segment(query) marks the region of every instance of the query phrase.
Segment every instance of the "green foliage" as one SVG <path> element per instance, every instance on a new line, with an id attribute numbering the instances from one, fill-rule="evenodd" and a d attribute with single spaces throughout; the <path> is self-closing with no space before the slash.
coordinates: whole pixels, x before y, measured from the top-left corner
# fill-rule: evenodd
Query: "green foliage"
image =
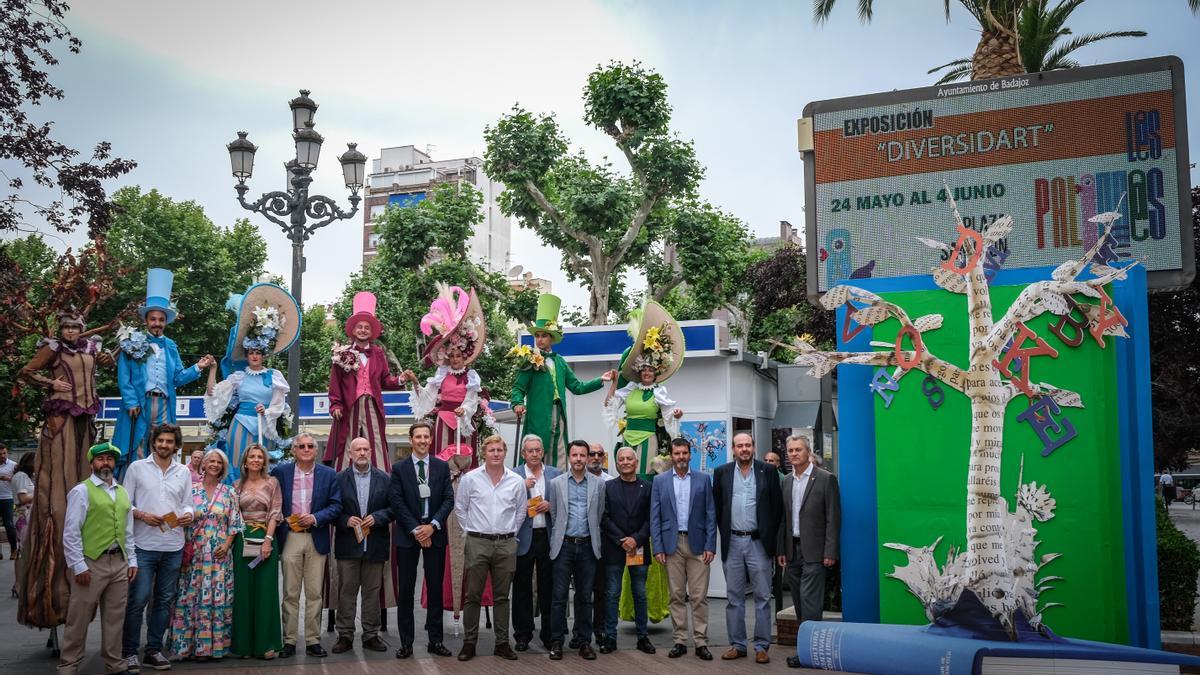
<path id="1" fill-rule="evenodd" d="M 437 281 L 466 288 L 475 288 L 487 319 L 488 341 L 482 356 L 473 364 L 495 400 L 506 400 L 513 377 L 504 355 L 515 340 L 507 325 L 510 316 L 520 321 L 532 321 L 536 308 L 536 293 L 530 290 L 511 291 L 502 275 L 490 273 L 466 259 L 465 241 L 473 227 L 481 221 L 482 194 L 470 186 L 440 185 L 417 206 L 387 209 L 376 230 L 380 234 L 379 256 L 351 278 L 334 308 L 335 325 L 320 339 L 304 344 L 304 361 L 322 374 L 321 390 L 328 384 L 329 344 L 334 337 L 344 341 L 343 323 L 351 312 L 353 294 L 366 290 L 377 296 L 377 316 L 386 329 L 379 342 L 394 355 L 402 367 L 429 374 L 433 372 L 419 361 L 425 338 L 420 334 L 419 323 L 437 292 Z M 429 247 L 436 246 L 442 253 L 436 260 L 429 260 Z M 307 312 L 305 330 L 309 329 Z"/>
<path id="2" fill-rule="evenodd" d="M 1200 574 L 1200 552 L 1196 543 L 1179 530 L 1171 520 L 1162 500 L 1156 500 L 1157 519 L 1157 548 L 1160 615 L 1163 630 L 1192 631 L 1197 595 L 1197 579 Z"/>
<path id="3" fill-rule="evenodd" d="M 115 280 L 116 295 L 93 311 L 93 318 L 107 320 L 145 299 L 146 269 L 160 267 L 174 271 L 173 297 L 179 308 L 178 318 L 167 328 L 167 335 L 177 342 L 186 366 L 206 353 L 219 357 L 223 354 L 232 317 L 224 308 L 229 293 L 242 293 L 262 270 L 266 257 L 266 243 L 256 227 L 244 219 L 237 221 L 231 229 L 218 226 L 205 215 L 202 207 L 192 201 L 177 202 L 154 190 L 143 193 L 139 187 L 127 187 L 116 191 L 113 201 L 119 209 L 108 235 L 109 252 L 117 266 L 130 272 Z M 112 371 L 103 371 L 98 381 L 101 395 L 116 395 L 115 378 Z M 199 393 L 203 387 L 202 381 L 180 393 Z M 127 320 L 136 324 L 140 319 L 134 314 Z"/>
<path id="4" fill-rule="evenodd" d="M 746 278 L 753 321 L 748 341 L 750 349 L 757 351 L 770 351 L 778 348 L 769 343 L 771 339 L 787 343 L 795 336 L 805 334 L 812 336 L 810 342 L 819 349 L 832 349 L 834 344 L 834 313 L 825 311 L 808 303 L 805 271 L 806 261 L 804 252 L 796 246 L 784 246 L 751 264 L 747 269 Z M 790 360 L 794 355 L 785 349 L 783 353 L 776 352 L 773 357 L 782 360 Z"/>
<path id="5" fill-rule="evenodd" d="M 36 412 L 44 392 L 36 387 L 22 387 L 18 395 L 19 399 L 13 397 L 14 389 L 11 385 L 15 382 L 21 367 L 31 359 L 35 353 L 38 336 L 28 336 L 3 346 L 6 352 L 15 352 L 15 358 L 0 359 L 0 408 L 7 413 L 0 416 L 0 440 L 10 444 L 31 438 L 34 428 L 31 420 L 18 418 L 17 411 Z M 57 256 L 38 233 L 0 244 L 0 262 L 18 269 L 29 288 L 28 297 L 35 306 L 44 306 L 49 289 L 54 281 Z"/>
<path id="6" fill-rule="evenodd" d="M 300 386 L 302 392 L 325 392 L 329 384 L 330 355 L 334 341 L 347 342 L 342 326 L 335 321 L 329 324 L 325 306 L 317 304 L 305 309 L 301 329 L 300 343 L 301 355 L 301 381 Z"/>
<path id="7" fill-rule="evenodd" d="M 707 204 L 692 203 L 671 210 L 667 216 L 669 230 L 664 239 L 673 246 L 677 257 L 675 264 L 669 266 L 661 256 L 651 255 L 645 263 L 646 278 L 657 298 L 662 298 L 678 283 L 686 284 L 685 294 L 691 311 L 707 318 L 715 310 L 724 306 L 737 296 L 748 268 L 755 257 L 750 247 L 754 239 L 742 221 Z"/>
<path id="8" fill-rule="evenodd" d="M 608 321 L 611 313 L 624 314 L 623 294 L 612 285 L 627 269 L 642 268 L 667 243 L 675 210 L 693 204 L 702 171 L 691 143 L 680 140 L 669 131 L 670 112 L 664 79 L 636 62 L 630 65 L 613 62 L 590 73 L 584 92 L 585 121 L 608 135 L 629 165 L 628 174 L 617 171 L 610 162 L 591 163 L 581 152 L 571 153 L 553 115 L 536 115 L 518 107 L 485 129 L 485 171 L 507 186 L 499 201 L 503 211 L 537 234 L 544 243 L 563 252 L 562 268 L 571 280 L 585 284 L 591 291 L 587 322 L 600 325 Z M 691 244 L 692 238 L 680 238 L 683 245 Z"/>

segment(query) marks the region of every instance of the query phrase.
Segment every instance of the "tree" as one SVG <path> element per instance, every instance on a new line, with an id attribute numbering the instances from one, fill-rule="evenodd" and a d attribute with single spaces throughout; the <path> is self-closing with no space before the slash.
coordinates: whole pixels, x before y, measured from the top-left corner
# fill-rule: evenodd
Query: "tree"
<path id="1" fill-rule="evenodd" d="M 981 31 L 981 37 L 970 60 L 970 79 L 975 80 L 1016 75 L 1028 72 L 1038 72 L 1031 68 L 1032 63 L 1023 62 L 1024 53 L 1020 42 L 1023 37 L 1020 24 L 1024 18 L 1026 10 L 1032 6 L 1045 5 L 1045 0 L 958 0 L 978 23 Z M 837 0 L 813 0 L 815 22 L 827 21 Z M 858 13 L 860 21 L 866 23 L 872 19 L 874 0 L 858 0 Z M 1200 0 L 1186 0 L 1192 13 L 1200 12 Z M 950 0 L 943 0 L 946 20 L 950 20 Z M 1052 32 L 1037 32 L 1041 39 L 1056 39 Z M 1071 7 L 1065 14 L 1070 14 L 1075 8 Z"/>
<path id="2" fill-rule="evenodd" d="M 88 161 L 79 161 L 81 152 L 53 139 L 53 121 L 39 122 L 30 117 L 30 110 L 48 101 L 64 99 L 64 91 L 51 83 L 47 70 L 59 63 L 54 51 L 62 44 L 73 54 L 79 53 L 82 44 L 66 27 L 65 16 L 70 6 L 61 0 L 7 0 L 0 11 L 0 71 L 4 85 L 0 87 L 0 160 L 9 160 L 24 167 L 34 186 L 27 186 L 21 175 L 5 175 L 8 193 L 0 199 L 0 232 L 35 229 L 39 223 L 29 224 L 27 211 L 31 210 L 38 221 L 44 221 L 62 232 L 72 231 L 87 218 L 89 234 L 93 238 L 106 230 L 112 216 L 112 207 L 102 182 L 126 174 L 136 166 L 135 162 L 111 157 L 111 144 L 104 141 L 97 143 Z M 54 196 L 47 203 L 29 194 L 29 187 Z"/>
<path id="3" fill-rule="evenodd" d="M 807 342 L 828 349 L 834 345 L 834 322 L 830 314 L 819 310 L 807 301 L 806 254 L 797 246 L 784 246 L 750 265 L 745 276 L 753 321 L 748 332 L 748 345 L 755 351 L 772 351 L 777 345 L 772 341 L 797 335 L 808 335 Z M 784 354 L 782 360 L 789 360 Z"/>
<path id="4" fill-rule="evenodd" d="M 703 172 L 690 142 L 681 141 L 670 132 L 670 112 L 664 78 L 634 62 L 631 66 L 615 62 L 591 72 L 584 91 L 585 121 L 610 137 L 629 165 L 629 175 L 619 174 L 608 161 L 593 165 L 581 152 L 568 155 L 568 145 L 553 115 L 535 115 L 519 107 L 485 129 L 485 171 L 507 186 L 500 200 L 503 211 L 537 233 L 543 242 L 563 252 L 562 268 L 571 280 L 584 283 L 590 290 L 588 316 L 593 326 L 606 323 L 610 314 L 611 284 L 627 267 L 640 265 L 654 242 L 663 243 L 673 204 L 691 202 Z"/>
<path id="5" fill-rule="evenodd" d="M 125 187 L 114 193 L 113 201 L 119 210 L 112 223 L 108 238 L 113 260 L 127 272 L 113 280 L 115 292 L 112 298 L 98 308 L 98 317 L 120 317 L 132 323 L 139 319 L 127 310 L 141 303 L 145 297 L 146 269 L 160 267 L 174 271 L 173 296 L 179 307 L 178 317 L 167 332 L 177 343 L 185 361 L 209 353 L 219 356 L 224 353 L 230 325 L 236 319 L 223 308 L 230 293 L 242 293 L 262 271 L 266 258 L 266 242 L 256 228 L 243 218 L 228 230 L 213 223 L 197 203 L 190 201 L 177 202 L 154 190 L 143 193 L 139 187 Z M 99 380 L 105 394 L 113 393 L 111 377 Z M 199 391 L 203 383 L 192 386 Z"/>
<path id="6" fill-rule="evenodd" d="M 1050 417 L 1062 407 L 1083 407 L 1080 394 L 1030 380 L 1030 359 L 1055 352 L 1024 323 L 1044 313 L 1070 315 L 1077 302 L 1089 331 L 1101 341 L 1105 335 L 1126 336 L 1123 316 L 1107 305 L 1103 287 L 1124 276 L 1128 267 L 1114 267 L 1095 261 L 1120 212 L 1100 214 L 1092 221 L 1106 223 L 1103 237 L 1079 259 L 1056 267 L 1050 279 L 1028 285 L 1001 317 L 993 318 L 991 294 L 980 259 L 985 249 L 1012 231 L 1012 217 L 999 218 L 981 234 L 965 227 L 952 198 L 950 199 L 959 238 L 954 248 L 931 240 L 927 244 L 951 253 L 949 261 L 934 269 L 933 280 L 945 291 L 966 295 L 970 342 L 966 345 L 969 364 L 965 369 L 936 356 L 924 346 L 920 334 L 940 328 L 944 317 L 935 313 L 911 319 L 904 309 L 868 291 L 845 285 L 833 287 L 820 300 L 827 311 L 844 306 L 854 322 L 869 327 L 894 318 L 902 325 L 892 350 L 863 352 L 820 352 L 804 340 L 797 340 L 798 362 L 810 367 L 809 375 L 823 377 L 840 363 L 869 365 L 895 369 L 889 383 L 916 369 L 970 398 L 971 427 L 966 506 L 966 549 L 949 554 L 945 567 L 939 571 L 931 555 L 936 545 L 917 547 L 901 544 L 885 544 L 908 554 L 908 564 L 892 572 L 922 601 L 931 622 L 954 612 L 963 594 L 972 593 L 1015 641 L 1017 612 L 1021 612 L 1033 628 L 1042 628 L 1037 571 L 1057 556 L 1033 557 L 1037 544 L 1032 521 L 1044 522 L 1053 516 L 1054 500 L 1034 483 L 1020 485 L 1017 514 L 1010 513 L 999 491 L 1006 406 L 1021 395 L 1037 401 L 1029 410 Z M 1077 277 L 1086 269 L 1095 277 L 1081 282 Z M 1097 304 L 1075 300 L 1076 296 L 1099 299 Z M 903 349 L 906 334 L 913 349 Z"/>
<path id="7" fill-rule="evenodd" d="M 1200 290 L 1194 283 L 1187 288 L 1174 292 L 1160 292 L 1149 295 L 1150 317 L 1150 350 L 1154 445 L 1156 470 L 1184 470 L 1188 464 L 1188 453 L 1200 446 L 1200 384 L 1200 367 L 1195 359 L 1194 346 L 1200 339 Z M 1192 210 L 1193 244 L 1200 246 L 1200 187 L 1192 187 Z"/>
<path id="8" fill-rule="evenodd" d="M 1085 0 L 1061 0 L 1056 6 L 1048 7 L 1048 0 L 1034 0 L 1023 7 L 1016 25 L 1017 41 L 1022 64 L 1027 72 L 1032 73 L 1079 67 L 1078 62 L 1069 57 L 1073 52 L 1083 47 L 1108 39 L 1123 37 L 1143 37 L 1148 34 L 1142 30 L 1107 31 L 1074 37 L 1060 45 L 1060 39 L 1072 35 L 1071 29 L 1065 26 L 1066 20 Z M 971 74 L 972 58 L 961 58 L 928 70 L 930 74 L 942 70 L 947 71 L 936 84 L 940 85 L 966 78 Z"/>
<path id="9" fill-rule="evenodd" d="M 665 247 L 672 252 L 672 256 L 652 254 L 647 256 L 644 266 L 651 297 L 661 303 L 672 290 L 685 283 L 688 300 L 705 315 L 723 307 L 739 311 L 730 301 L 737 291 L 739 281 L 745 273 L 750 261 L 750 247 L 753 240 L 745 224 L 739 219 L 707 204 L 691 202 L 670 210 L 666 217 Z"/>
<path id="10" fill-rule="evenodd" d="M 414 206 L 389 208 L 376 222 L 376 231 L 380 237 L 377 256 L 349 281 L 334 309 L 336 336 L 343 341 L 342 324 L 350 314 L 353 295 L 360 291 L 372 291 L 377 297 L 376 314 L 386 329 L 380 341 L 402 367 L 421 368 L 419 360 L 423 344 L 419 329 L 420 320 L 436 295 L 436 282 L 475 288 L 488 322 L 488 345 L 474 365 L 495 400 L 507 396 L 512 377 L 511 367 L 505 356 L 514 338 L 507 325 L 510 317 L 518 321 L 533 321 L 537 294 L 530 290 L 511 291 L 501 275 L 488 272 L 466 258 L 465 242 L 468 234 L 482 221 L 482 195 L 469 184 L 444 184 L 435 188 L 428 198 Z M 328 378 L 329 347 L 325 346 L 323 355 L 324 365 L 314 366 Z"/>
<path id="11" fill-rule="evenodd" d="M 326 307 L 320 304 L 316 304 L 304 310 L 300 339 L 302 380 L 300 384 L 301 392 L 322 392 L 328 389 L 331 348 L 334 342 L 347 342 L 342 326 L 335 321 L 330 322 Z"/>

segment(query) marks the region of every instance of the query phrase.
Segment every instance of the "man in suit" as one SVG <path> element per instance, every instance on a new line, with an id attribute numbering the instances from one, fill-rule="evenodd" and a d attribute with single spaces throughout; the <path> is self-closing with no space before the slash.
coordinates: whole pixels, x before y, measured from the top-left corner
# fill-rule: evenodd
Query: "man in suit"
<path id="1" fill-rule="evenodd" d="M 785 566 L 798 621 L 821 620 L 824 601 L 826 569 L 834 565 L 838 559 L 841 515 L 838 482 L 836 477 L 813 464 L 810 446 L 807 437 L 794 434 L 788 438 L 786 446 L 793 473 L 783 481 L 782 500 L 785 517 L 780 529 L 777 561 L 780 566 Z M 789 667 L 801 667 L 798 658 L 792 655 L 787 659 Z"/>
<path id="2" fill-rule="evenodd" d="M 724 464 L 715 470 L 713 491 L 727 591 L 726 622 L 731 647 L 721 656 L 724 661 L 748 656 L 745 608 L 747 589 L 753 592 L 755 610 L 755 624 L 753 644 L 756 663 L 769 663 L 768 649 L 770 644 L 772 620 L 771 598 L 772 560 L 776 551 L 781 505 L 780 481 L 775 467 L 756 459 L 753 437 L 749 432 L 739 432 L 733 436 L 734 462 Z"/>
<path id="3" fill-rule="evenodd" d="M 418 421 L 408 429 L 413 452 L 409 458 L 398 461 L 392 467 L 390 501 L 394 519 L 397 524 L 394 535 L 397 565 L 399 569 L 399 588 L 397 602 L 397 620 L 401 643 L 396 658 L 411 658 L 415 631 L 413 607 L 418 560 L 423 556 L 423 569 L 427 592 L 427 609 L 425 627 L 428 637 L 427 650 L 430 654 L 448 657 L 453 655 L 443 644 L 443 586 L 446 550 L 448 539 L 444 526 L 454 506 L 454 496 L 448 463 L 429 454 L 433 437 L 432 425 Z"/>
<path id="4" fill-rule="evenodd" d="M 591 645 L 592 632 L 592 590 L 597 561 L 601 554 L 600 524 L 604 506 L 604 481 L 586 470 L 588 443 L 575 439 L 568 446 L 570 472 L 555 478 L 549 485 L 554 514 L 550 555 L 554 563 L 553 596 L 552 607 L 553 631 L 549 653 L 549 659 L 560 660 L 567 626 L 566 609 L 569 587 L 573 579 L 576 590 L 574 597 L 574 637 L 580 645 L 579 654 L 583 659 L 594 660 L 597 656 Z"/>
<path id="5" fill-rule="evenodd" d="M 619 477 L 605 483 L 605 508 L 602 520 L 603 543 L 602 548 L 607 583 L 604 640 L 599 647 L 600 653 L 610 653 L 616 650 L 616 635 L 619 601 L 622 589 L 622 578 L 630 556 L 640 556 L 642 562 L 628 564 L 634 608 L 634 615 L 638 650 L 652 655 L 656 651 L 648 636 L 648 612 L 646 587 L 650 549 L 650 500 L 651 486 L 637 476 L 638 455 L 630 446 L 617 449 L 616 460 Z"/>
<path id="6" fill-rule="evenodd" d="M 351 465 L 337 476 L 343 509 L 336 522 L 333 554 L 337 563 L 339 583 L 336 622 L 338 637 L 331 651 L 336 654 L 352 650 L 358 599 L 361 590 L 362 602 L 363 648 L 375 651 L 386 651 L 387 645 L 378 635 L 381 625 L 380 593 L 386 564 L 389 559 L 388 523 L 392 521 L 389 506 L 389 475 L 371 465 L 372 447 L 368 439 L 361 437 L 351 440 L 349 452 Z"/>
<path id="7" fill-rule="evenodd" d="M 550 482 L 563 473 L 556 468 L 544 464 L 544 450 L 541 436 L 527 433 L 521 441 L 524 464 L 514 470 L 525 482 L 527 499 L 539 501 L 529 509 L 533 515 L 525 519 L 517 537 L 517 566 L 512 588 L 514 597 L 527 599 L 533 597 L 535 573 L 537 582 L 537 605 L 541 618 L 540 639 L 544 647 L 549 648 L 551 641 L 552 562 L 550 556 L 550 535 L 553 518 L 552 505 L 548 499 Z M 526 651 L 533 637 L 534 621 L 534 603 L 522 601 L 513 606 L 512 619 L 516 652 Z"/>
<path id="8" fill-rule="evenodd" d="M 271 473 L 279 482 L 282 494 L 282 512 L 290 527 L 277 529 L 281 556 L 284 598 L 282 608 L 284 631 L 284 645 L 281 658 L 295 655 L 298 627 L 300 596 L 302 589 L 305 597 L 304 635 L 307 655 L 318 657 L 328 656 L 319 639 L 325 565 L 330 549 L 329 527 L 342 512 L 341 495 L 335 470 L 316 462 L 317 446 L 314 436 L 302 432 L 294 438 L 292 447 L 295 461 L 276 466 Z"/>
<path id="9" fill-rule="evenodd" d="M 677 658 L 687 653 L 688 607 L 685 600 L 690 602 L 696 656 L 704 660 L 713 659 L 707 645 L 709 565 L 715 557 L 717 528 L 714 513 L 714 500 L 711 480 L 706 473 L 690 471 L 691 451 L 690 441 L 682 437 L 671 440 L 672 471 L 656 476 L 652 485 L 650 529 L 651 541 L 656 560 L 667 568 L 669 589 L 669 606 L 674 632 L 674 645 L 668 654 L 669 658 Z"/>

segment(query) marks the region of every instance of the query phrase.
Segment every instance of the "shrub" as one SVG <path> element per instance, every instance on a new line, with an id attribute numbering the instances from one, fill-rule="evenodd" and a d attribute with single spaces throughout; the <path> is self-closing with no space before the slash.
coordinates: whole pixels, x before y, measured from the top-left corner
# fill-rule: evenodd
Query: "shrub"
<path id="1" fill-rule="evenodd" d="M 1161 624 L 1164 630 L 1192 631 L 1197 597 L 1197 579 L 1200 574 L 1200 553 L 1197 544 L 1180 531 L 1170 519 L 1163 502 L 1157 500 L 1157 538 L 1158 576 Z"/>

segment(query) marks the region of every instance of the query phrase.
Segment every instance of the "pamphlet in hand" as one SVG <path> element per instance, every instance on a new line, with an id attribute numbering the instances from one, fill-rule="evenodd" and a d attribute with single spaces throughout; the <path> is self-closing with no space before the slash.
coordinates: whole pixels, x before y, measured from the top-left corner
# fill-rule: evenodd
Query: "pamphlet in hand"
<path id="1" fill-rule="evenodd" d="M 528 510 L 527 508 L 528 517 L 532 518 L 537 515 L 537 506 L 542 503 L 544 497 L 537 495 L 528 499 Z"/>
<path id="2" fill-rule="evenodd" d="M 626 554 L 626 566 L 634 566 L 643 565 L 645 561 L 644 551 L 644 547 L 640 546 L 633 551 Z"/>
<path id="3" fill-rule="evenodd" d="M 253 569 L 265 560 L 264 556 L 260 553 L 255 558 L 248 563 L 248 568 Z"/>
<path id="4" fill-rule="evenodd" d="M 175 528 L 179 526 L 178 518 L 175 512 L 172 511 L 167 513 L 162 516 L 162 524 L 160 525 L 160 529 L 165 532 Z"/>

